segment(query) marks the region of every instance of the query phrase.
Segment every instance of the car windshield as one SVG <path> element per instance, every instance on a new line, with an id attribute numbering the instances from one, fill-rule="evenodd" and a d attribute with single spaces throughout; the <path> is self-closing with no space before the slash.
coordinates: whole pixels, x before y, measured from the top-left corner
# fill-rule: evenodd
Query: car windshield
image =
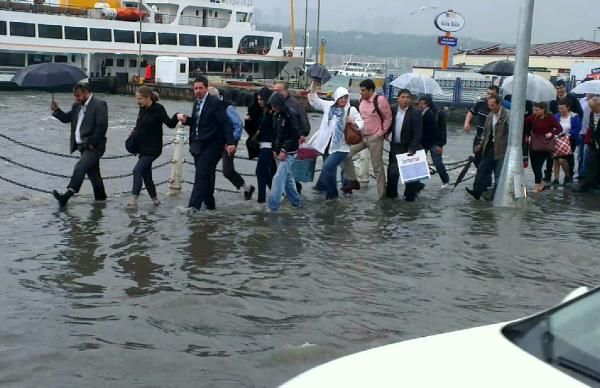
<path id="1" fill-rule="evenodd" d="M 592 292 L 549 311 L 513 324 L 507 325 L 503 330 L 503 334 L 515 344 L 531 354 L 577 379 L 589 385 L 600 386 L 600 287 Z"/>

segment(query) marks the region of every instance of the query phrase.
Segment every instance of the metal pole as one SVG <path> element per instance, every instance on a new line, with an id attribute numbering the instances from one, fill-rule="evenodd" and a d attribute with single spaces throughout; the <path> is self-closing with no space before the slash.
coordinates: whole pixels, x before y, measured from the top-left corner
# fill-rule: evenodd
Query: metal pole
<path id="1" fill-rule="evenodd" d="M 304 49 L 303 54 L 304 52 L 303 61 L 303 68 L 305 71 L 306 67 L 306 63 L 307 53 L 306 53 L 308 45 L 307 38 L 307 33 L 308 13 L 308 0 L 305 0 L 305 11 L 304 32 L 304 40 L 303 38 L 304 44 Z"/>
<path id="2" fill-rule="evenodd" d="M 520 5 L 519 22 L 517 34 L 517 40 L 516 59 L 514 75 L 514 86 L 513 90 L 509 126 L 509 142 L 503 165 L 500 179 L 498 183 L 494 200 L 494 206 L 503 207 L 514 207 L 517 203 L 516 199 L 526 198 L 525 178 L 524 173 L 522 149 L 524 117 L 526 100 L 526 93 L 529 57 L 533 18 L 533 12 L 535 0 L 521 0 Z"/>
<path id="3" fill-rule="evenodd" d="M 181 192 L 182 184 L 182 172 L 184 160 L 186 139 L 188 135 L 188 130 L 179 123 L 177 127 L 176 137 L 174 141 L 174 154 L 171 160 L 172 168 L 169 180 L 169 195 L 177 195 Z"/>
<path id="4" fill-rule="evenodd" d="M 292 51 L 296 50 L 295 49 L 295 26 L 294 7 L 294 0 L 290 0 L 291 2 L 290 6 L 291 20 L 291 43 Z"/>
<path id="5" fill-rule="evenodd" d="M 142 21 L 141 8 L 141 4 L 142 0 L 139 0 L 138 3 L 139 26 L 139 32 L 138 53 L 137 63 L 138 71 L 138 84 L 140 83 L 141 77 L 141 67 L 142 39 Z"/>
<path id="6" fill-rule="evenodd" d="M 315 63 L 319 63 L 319 58 L 320 38 L 320 8 L 321 0 L 318 0 L 317 11 L 317 26 L 316 39 L 316 43 L 315 47 L 317 50 Z"/>

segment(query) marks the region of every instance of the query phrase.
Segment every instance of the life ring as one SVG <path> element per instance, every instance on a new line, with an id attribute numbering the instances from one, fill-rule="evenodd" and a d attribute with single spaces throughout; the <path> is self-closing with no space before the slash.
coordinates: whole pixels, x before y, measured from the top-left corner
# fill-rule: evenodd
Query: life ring
<path id="1" fill-rule="evenodd" d="M 239 51 L 240 54 L 246 54 L 246 52 L 245 48 L 240 48 Z"/>
<path id="2" fill-rule="evenodd" d="M 261 48 L 260 53 L 262 55 L 266 55 L 268 52 L 267 48 Z"/>

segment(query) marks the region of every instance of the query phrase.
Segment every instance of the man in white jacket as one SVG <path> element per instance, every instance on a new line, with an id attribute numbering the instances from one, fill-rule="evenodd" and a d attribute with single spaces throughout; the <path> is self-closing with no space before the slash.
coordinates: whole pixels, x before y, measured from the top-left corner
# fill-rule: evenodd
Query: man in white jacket
<path id="1" fill-rule="evenodd" d="M 307 143 L 323 155 L 324 161 L 321 173 L 316 185 L 317 190 L 325 193 L 327 199 L 336 199 L 339 195 L 337 185 L 337 168 L 348 156 L 350 152 L 350 145 L 345 142 L 345 127 L 347 122 L 351 123 L 361 131 L 364 127 L 364 123 L 358 111 L 350 105 L 348 90 L 342 87 L 336 89 L 333 95 L 333 101 L 327 101 L 318 97 L 317 91 L 320 84 L 313 80 L 308 98 L 312 107 L 324 113 L 319 129 L 310 139 Z"/>

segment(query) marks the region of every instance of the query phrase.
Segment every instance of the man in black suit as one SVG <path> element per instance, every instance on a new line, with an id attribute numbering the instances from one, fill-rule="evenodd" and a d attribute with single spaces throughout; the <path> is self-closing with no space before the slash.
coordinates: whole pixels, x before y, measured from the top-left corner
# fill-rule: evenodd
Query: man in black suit
<path id="1" fill-rule="evenodd" d="M 101 175 L 99 163 L 106 147 L 106 134 L 108 126 L 108 112 L 106 102 L 92 95 L 91 89 L 87 83 L 80 83 L 74 86 L 73 93 L 75 102 L 69 112 L 63 112 L 55 101 L 51 102 L 51 109 L 54 117 L 62 122 L 71 124 L 70 145 L 71 154 L 77 149 L 81 154 L 81 158 L 76 164 L 70 181 L 64 194 L 59 194 L 56 190 L 52 192 L 62 208 L 74 194 L 79 192 L 86 173 L 92 185 L 96 202 L 107 199 Z"/>
<path id="2" fill-rule="evenodd" d="M 190 127 L 190 151 L 194 157 L 196 171 L 194 184 L 188 207 L 194 211 L 198 211 L 204 202 L 206 209 L 215 210 L 215 201 L 214 196 L 216 167 L 221 157 L 224 148 L 231 157 L 237 152 L 233 135 L 233 129 L 227 117 L 225 107 L 221 102 L 219 98 L 208 94 L 208 79 L 200 75 L 194 82 L 193 88 L 196 99 L 191 117 L 184 115 L 179 115 L 180 122 Z"/>
<path id="3" fill-rule="evenodd" d="M 410 91 L 406 89 L 401 89 L 398 94 L 398 107 L 394 108 L 392 114 L 392 124 L 390 128 L 391 135 L 386 195 L 389 198 L 398 198 L 398 184 L 400 176 L 396 155 L 407 153 L 412 156 L 418 150 L 422 148 L 421 144 L 423 127 L 422 113 L 411 105 L 412 96 Z M 415 200 L 418 194 L 424 187 L 423 183 L 418 181 L 405 183 L 404 200 L 411 202 Z"/>

